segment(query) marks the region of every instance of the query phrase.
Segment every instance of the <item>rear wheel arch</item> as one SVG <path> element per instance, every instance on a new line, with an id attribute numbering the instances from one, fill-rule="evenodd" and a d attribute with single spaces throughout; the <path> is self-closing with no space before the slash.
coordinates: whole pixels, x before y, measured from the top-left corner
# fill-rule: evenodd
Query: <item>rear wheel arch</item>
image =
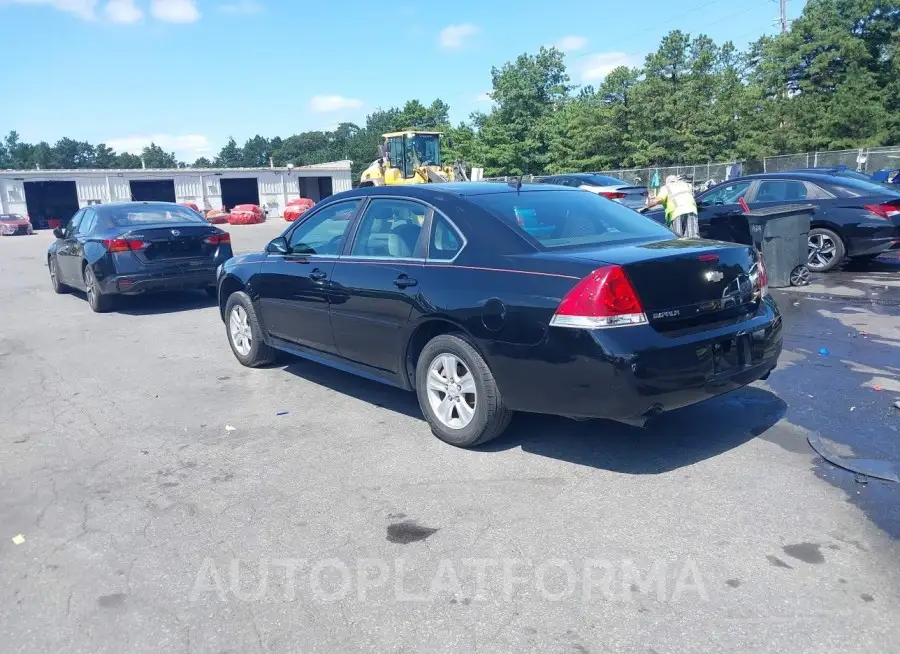
<path id="1" fill-rule="evenodd" d="M 407 343 L 405 363 L 406 380 L 410 389 L 416 389 L 416 371 L 419 358 L 427 343 L 437 336 L 444 334 L 454 334 L 464 339 L 487 361 L 487 358 L 472 336 L 460 325 L 446 318 L 427 319 L 415 327 Z"/>

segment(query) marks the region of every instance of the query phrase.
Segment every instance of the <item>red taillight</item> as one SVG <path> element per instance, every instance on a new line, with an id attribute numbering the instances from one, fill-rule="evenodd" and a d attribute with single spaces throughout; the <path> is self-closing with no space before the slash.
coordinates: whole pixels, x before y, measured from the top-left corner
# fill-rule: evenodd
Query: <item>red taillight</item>
<path id="1" fill-rule="evenodd" d="M 627 194 L 623 192 L 599 192 L 599 195 L 612 200 L 625 198 Z"/>
<path id="2" fill-rule="evenodd" d="M 699 255 L 698 259 L 705 262 L 718 261 L 719 259 L 718 255 L 714 254 L 703 254 Z"/>
<path id="3" fill-rule="evenodd" d="M 215 245 L 230 244 L 231 242 L 230 233 L 225 232 L 218 234 L 214 234 L 204 239 L 204 242 L 208 244 Z"/>
<path id="4" fill-rule="evenodd" d="M 620 266 L 615 265 L 599 268 L 580 281 L 563 299 L 551 320 L 551 326 L 590 329 L 614 327 L 647 323 L 647 319 L 640 302 L 629 280 Z"/>
<path id="5" fill-rule="evenodd" d="M 140 240 L 118 239 L 111 239 L 102 241 L 108 252 L 113 253 L 118 252 L 135 251 L 143 249 L 147 247 L 149 243 Z"/>
<path id="6" fill-rule="evenodd" d="M 900 215 L 900 201 L 895 202 L 889 202 L 879 205 L 865 205 L 864 208 L 870 212 L 881 218 L 890 219 L 899 215 Z"/>
<path id="7" fill-rule="evenodd" d="M 768 295 L 768 282 L 767 273 L 763 256 L 761 252 L 758 252 L 758 258 L 757 262 L 758 272 L 758 281 L 760 289 L 760 295 L 763 296 Z"/>

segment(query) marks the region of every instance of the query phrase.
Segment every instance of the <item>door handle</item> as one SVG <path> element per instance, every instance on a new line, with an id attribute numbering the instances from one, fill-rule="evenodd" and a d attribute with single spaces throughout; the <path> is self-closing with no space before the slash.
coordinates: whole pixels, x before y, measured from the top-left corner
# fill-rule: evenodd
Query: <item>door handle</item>
<path id="1" fill-rule="evenodd" d="M 315 269 L 309 273 L 309 278 L 314 281 L 321 281 L 327 278 L 327 273 L 318 269 Z"/>
<path id="2" fill-rule="evenodd" d="M 417 285 L 417 280 L 408 277 L 408 276 L 404 274 L 397 277 L 394 281 L 394 285 L 401 289 L 412 287 Z"/>

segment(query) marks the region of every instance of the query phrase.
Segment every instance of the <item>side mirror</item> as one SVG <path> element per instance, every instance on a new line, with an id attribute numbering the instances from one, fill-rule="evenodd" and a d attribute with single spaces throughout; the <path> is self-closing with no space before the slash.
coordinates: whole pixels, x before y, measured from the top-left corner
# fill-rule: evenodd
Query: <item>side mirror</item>
<path id="1" fill-rule="evenodd" d="M 288 243 L 285 237 L 277 237 L 268 243 L 266 247 L 266 252 L 274 254 L 289 254 L 289 248 Z"/>
<path id="2" fill-rule="evenodd" d="M 63 229 L 60 227 L 56 227 L 53 231 L 54 236 L 58 239 L 64 239 L 65 235 Z"/>

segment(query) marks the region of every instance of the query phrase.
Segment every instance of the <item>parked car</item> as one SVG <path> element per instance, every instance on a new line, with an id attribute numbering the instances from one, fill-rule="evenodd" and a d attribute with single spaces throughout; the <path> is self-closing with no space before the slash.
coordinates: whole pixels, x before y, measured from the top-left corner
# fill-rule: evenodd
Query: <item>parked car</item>
<path id="1" fill-rule="evenodd" d="M 0 236 L 25 235 L 33 234 L 33 227 L 29 219 L 19 214 L 5 213 L 0 213 Z"/>
<path id="2" fill-rule="evenodd" d="M 877 171 L 872 175 L 872 181 L 890 185 L 900 185 L 900 169 L 885 168 Z"/>
<path id="3" fill-rule="evenodd" d="M 556 175 L 540 178 L 539 183 L 560 185 L 587 190 L 624 205 L 634 210 L 645 206 L 648 192 L 646 187 L 640 185 L 636 186 L 614 177 L 593 173 L 577 173 L 573 174 Z"/>
<path id="4" fill-rule="evenodd" d="M 710 221 L 722 216 L 737 214 L 743 212 L 738 202 L 742 198 L 753 209 L 783 204 L 810 204 L 815 208 L 809 233 L 809 252 L 808 267 L 815 272 L 826 272 L 838 266 L 846 258 L 871 258 L 900 245 L 900 192 L 884 185 L 853 174 L 791 171 L 745 176 L 724 182 L 697 196 L 701 237 L 708 234 Z M 663 211 L 657 210 L 646 214 L 659 222 L 663 222 Z"/>
<path id="5" fill-rule="evenodd" d="M 310 199 L 301 197 L 289 201 L 283 212 L 284 219 L 288 222 L 292 222 L 296 220 L 306 212 L 313 207 L 315 203 Z"/>
<path id="6" fill-rule="evenodd" d="M 209 224 L 196 212 L 174 203 L 154 202 L 131 202 L 93 206 L 79 210 L 65 227 L 53 230 L 57 240 L 49 247 L 47 260 L 53 289 L 59 294 L 75 289 L 85 292 L 92 310 L 102 312 L 111 309 L 115 296 L 197 288 L 215 296 L 216 268 L 233 255 L 229 234 Z"/>
<path id="7" fill-rule="evenodd" d="M 675 239 L 670 231 L 633 211 L 597 195 L 555 186 L 470 183 L 360 188 L 325 199 L 268 244 L 264 252 L 239 256 L 225 263 L 218 276 L 220 310 L 229 343 L 238 362 L 251 367 L 270 363 L 280 350 L 417 393 L 421 409 L 436 436 L 456 446 L 474 446 L 504 431 L 514 411 L 607 418 L 638 426 L 662 412 L 695 403 L 769 376 L 782 349 L 782 319 L 768 291 L 764 267 L 754 248 L 735 244 Z M 531 218 L 525 227 L 517 218 L 524 210 Z"/>

